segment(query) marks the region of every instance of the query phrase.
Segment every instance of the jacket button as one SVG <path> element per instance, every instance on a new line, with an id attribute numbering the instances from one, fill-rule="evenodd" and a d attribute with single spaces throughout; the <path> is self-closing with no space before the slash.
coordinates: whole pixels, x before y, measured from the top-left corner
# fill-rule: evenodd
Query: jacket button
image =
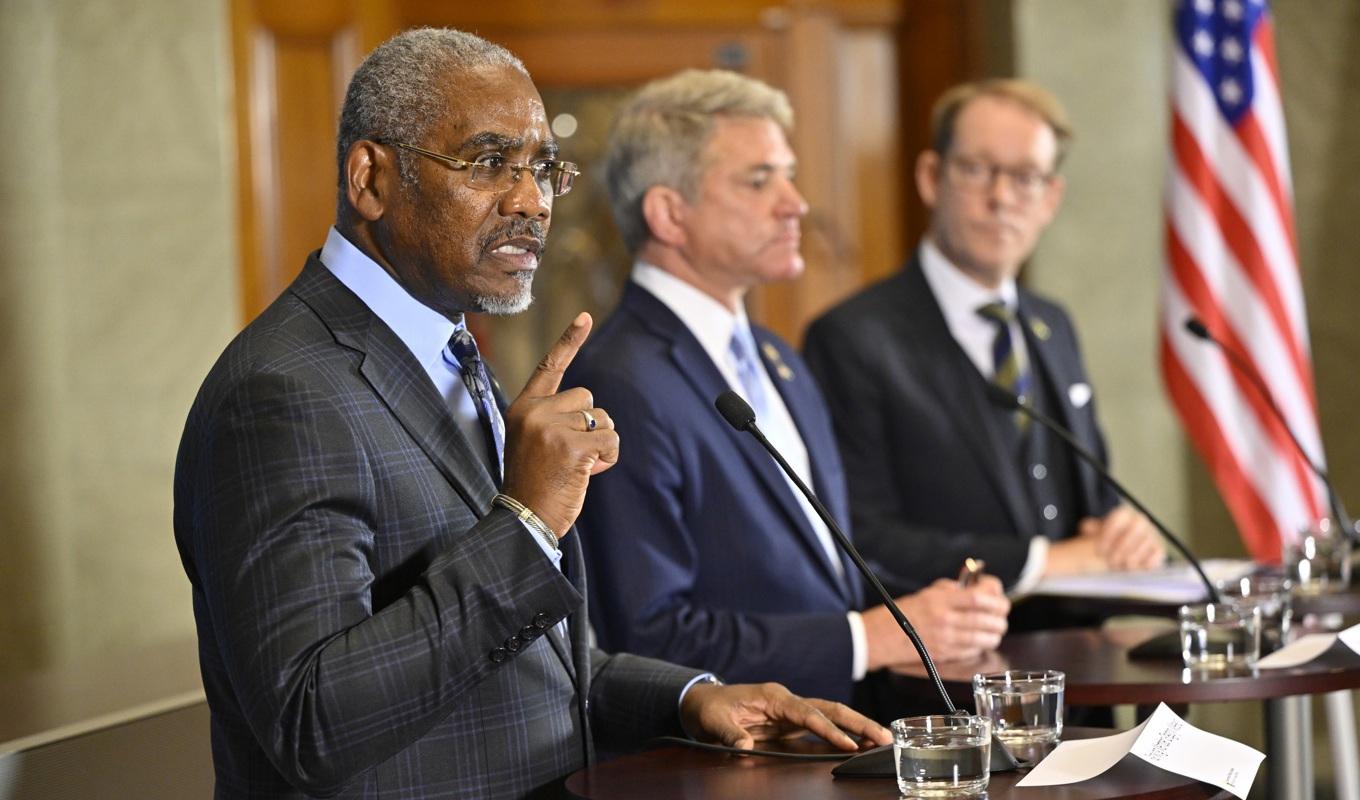
<path id="1" fill-rule="evenodd" d="M 540 630 L 532 625 L 527 625 L 520 629 L 518 636 L 527 641 L 532 640 L 540 634 Z"/>
<path id="2" fill-rule="evenodd" d="M 504 645 L 504 649 L 512 653 L 518 653 L 524 643 L 517 635 L 513 635 L 507 639 Z"/>
<path id="3" fill-rule="evenodd" d="M 499 647 L 492 650 L 489 655 L 491 661 L 498 664 L 503 662 L 509 657 L 507 652 L 503 647 Z"/>
<path id="4" fill-rule="evenodd" d="M 533 625 L 540 630 L 546 630 L 551 626 L 552 620 L 546 612 L 540 612 L 533 618 Z"/>

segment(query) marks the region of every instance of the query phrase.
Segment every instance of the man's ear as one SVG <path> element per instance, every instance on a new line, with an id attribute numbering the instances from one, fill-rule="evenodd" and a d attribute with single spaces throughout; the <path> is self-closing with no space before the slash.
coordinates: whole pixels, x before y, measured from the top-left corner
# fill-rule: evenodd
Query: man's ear
<path id="1" fill-rule="evenodd" d="M 369 222 L 376 221 L 382 217 L 391 194 L 399 183 L 395 156 L 389 149 L 370 140 L 358 140 L 350 146 L 344 164 L 346 195 L 350 205 L 358 216 Z"/>
<path id="2" fill-rule="evenodd" d="M 938 153 L 932 150 L 925 150 L 920 153 L 916 160 L 914 177 L 919 196 L 926 208 L 933 209 L 938 195 L 940 173 L 943 163 Z"/>
<path id="3" fill-rule="evenodd" d="M 649 229 L 650 237 L 665 245 L 673 247 L 683 246 L 686 242 L 687 234 L 684 224 L 689 210 L 689 205 L 679 191 L 666 186 L 656 185 L 647 189 L 643 196 L 641 204 L 643 216 Z"/>

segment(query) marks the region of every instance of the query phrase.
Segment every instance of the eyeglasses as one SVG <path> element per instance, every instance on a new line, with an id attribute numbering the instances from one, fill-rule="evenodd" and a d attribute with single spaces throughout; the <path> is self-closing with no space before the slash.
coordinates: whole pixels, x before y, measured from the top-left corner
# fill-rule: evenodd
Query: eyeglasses
<path id="1" fill-rule="evenodd" d="M 571 190 L 575 178 L 581 172 L 575 163 L 551 159 L 541 159 L 527 163 L 512 163 L 500 154 L 488 154 L 469 161 L 431 151 L 413 145 L 391 141 L 391 145 L 437 160 L 455 170 L 469 170 L 468 185 L 474 188 L 491 191 L 505 191 L 518 181 L 521 172 L 527 170 L 544 193 L 550 192 L 554 196 L 563 196 Z"/>
<path id="2" fill-rule="evenodd" d="M 957 183 L 960 187 L 973 191 L 989 190 L 1000 175 L 1006 176 L 1013 191 L 1020 197 L 1026 200 L 1038 199 L 1051 184 L 1054 178 L 1054 173 L 1031 168 L 1018 168 L 1006 167 L 981 160 L 956 155 L 947 157 L 946 162 L 952 169 Z"/>

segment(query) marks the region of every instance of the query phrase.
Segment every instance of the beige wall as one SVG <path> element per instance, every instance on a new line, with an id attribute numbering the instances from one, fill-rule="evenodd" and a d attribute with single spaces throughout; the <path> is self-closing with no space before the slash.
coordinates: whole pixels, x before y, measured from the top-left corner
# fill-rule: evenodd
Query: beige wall
<path id="1" fill-rule="evenodd" d="M 4 412 L 0 427 L 0 672 L 84 660 L 193 632 L 188 590 L 172 541 L 170 484 L 177 438 L 194 391 L 213 358 L 238 325 L 226 9 L 222 3 L 157 0 L 93 3 L 76 0 L 6 0 L 0 4 L 0 142 L 0 370 Z"/>
<path id="2" fill-rule="evenodd" d="M 1115 468 L 1122 481 L 1173 528 L 1185 528 L 1188 499 L 1180 457 L 1180 432 L 1159 384 L 1157 362 L 1157 304 L 1161 259 L 1161 185 L 1167 141 L 1166 61 L 1168 5 L 1160 0 L 1093 0 L 1016 0 L 1014 8 L 1016 72 L 1049 86 L 1068 107 L 1077 137 L 1064 171 L 1068 185 L 1063 207 L 1027 270 L 1029 286 L 1059 299 L 1068 307 L 1080 332 Z"/>

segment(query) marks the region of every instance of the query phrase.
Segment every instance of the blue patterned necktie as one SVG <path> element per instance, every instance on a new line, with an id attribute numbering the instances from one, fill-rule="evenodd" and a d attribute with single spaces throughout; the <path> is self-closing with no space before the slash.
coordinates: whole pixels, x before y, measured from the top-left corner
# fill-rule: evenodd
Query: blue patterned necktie
<path id="1" fill-rule="evenodd" d="M 993 381 L 998 385 L 1012 394 L 1027 398 L 1030 390 L 1030 374 L 1021 360 L 1012 340 L 1011 325 L 1016 319 L 1016 314 L 1007 304 L 997 301 L 978 307 L 977 313 L 996 324 L 997 330 L 992 349 L 994 370 Z M 1013 413 L 1013 419 L 1018 431 L 1022 434 L 1027 432 L 1029 425 L 1029 416 L 1018 410 Z"/>
<path id="2" fill-rule="evenodd" d="M 485 365 L 481 358 L 474 338 L 466 328 L 459 324 L 449 341 L 449 349 L 459 367 L 462 379 L 476 407 L 486 441 L 489 460 L 498 484 L 503 476 L 503 458 L 505 435 L 504 422 L 497 405 Z"/>
<path id="3" fill-rule="evenodd" d="M 734 357 L 740 382 L 746 399 L 755 413 L 758 423 L 765 423 L 768 408 L 761 374 L 762 366 L 757 355 L 755 342 L 749 327 L 739 324 L 734 330 L 729 348 Z"/>

